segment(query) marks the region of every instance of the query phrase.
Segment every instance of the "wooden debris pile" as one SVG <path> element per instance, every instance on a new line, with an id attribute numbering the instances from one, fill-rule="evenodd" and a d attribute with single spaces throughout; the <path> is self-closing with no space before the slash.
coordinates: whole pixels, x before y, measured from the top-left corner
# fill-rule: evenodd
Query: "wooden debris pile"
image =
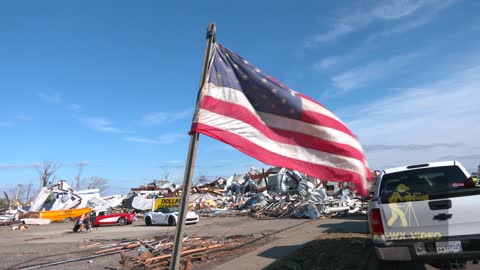
<path id="1" fill-rule="evenodd" d="M 266 217 L 264 216 L 271 217 L 275 217 L 279 218 L 286 217 L 290 217 L 292 212 L 292 208 L 295 203 L 291 202 L 280 201 L 278 202 L 274 202 L 267 205 L 253 212 L 252 212 L 251 216 L 257 218 Z"/>
<path id="2" fill-rule="evenodd" d="M 225 238 L 205 237 L 188 237 L 184 238 L 181 255 L 181 259 L 184 269 L 190 269 L 193 263 L 210 261 L 224 256 L 230 251 L 236 248 L 243 246 L 254 238 L 251 236 L 233 236 Z M 125 252 L 120 252 L 121 258 L 120 263 L 124 269 L 168 269 L 173 249 L 173 238 L 169 236 L 158 240 L 139 241 L 136 246 L 137 254 L 132 254 Z"/>

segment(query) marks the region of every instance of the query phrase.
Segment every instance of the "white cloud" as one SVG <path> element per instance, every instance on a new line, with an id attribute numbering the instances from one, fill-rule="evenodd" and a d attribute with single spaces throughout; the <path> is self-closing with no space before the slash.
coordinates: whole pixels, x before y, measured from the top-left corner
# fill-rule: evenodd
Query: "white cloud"
<path id="1" fill-rule="evenodd" d="M 0 169 L 25 169 L 36 168 L 40 168 L 42 167 L 42 163 L 31 163 L 27 164 L 0 164 Z"/>
<path id="2" fill-rule="evenodd" d="M 367 38 L 356 45 L 353 49 L 346 53 L 327 57 L 313 64 L 313 68 L 314 70 L 323 72 L 329 70 L 331 71 L 337 69 L 337 70 L 343 66 L 349 66 L 354 61 L 360 59 L 364 60 L 366 56 L 374 54 L 379 45 L 379 40 L 389 38 L 395 35 L 399 35 L 403 33 L 419 27 L 428 23 L 440 12 L 458 1 L 459 0 L 445 0 L 447 1 L 442 1 L 421 13 L 421 16 L 415 16 L 411 19 L 404 21 L 402 21 L 388 28 L 388 30 L 384 30 L 372 33 Z M 424 47 L 435 47 L 437 43 L 433 43 L 429 46 Z M 452 34 L 445 36 L 445 40 L 449 37 L 450 39 Z M 468 29 L 462 29 L 462 31 L 473 31 Z"/>
<path id="3" fill-rule="evenodd" d="M 359 8 L 351 8 L 342 16 L 335 21 L 329 30 L 321 34 L 315 35 L 307 40 L 304 47 L 313 47 L 320 44 L 334 41 L 343 36 L 362 28 L 366 27 L 376 21 L 389 22 L 408 18 L 417 14 L 422 10 L 429 8 L 434 8 L 438 5 L 444 5 L 441 1 L 435 0 L 391 0 L 387 1 L 375 2 L 378 5 Z M 431 19 L 433 15 L 428 18 Z"/>
<path id="4" fill-rule="evenodd" d="M 148 138 L 132 137 L 128 137 L 124 138 L 125 141 L 138 143 L 153 144 L 173 144 L 180 140 L 182 140 L 188 138 L 187 134 L 172 133 L 170 134 L 164 134 L 152 139 Z"/>
<path id="5" fill-rule="evenodd" d="M 419 27 L 428 23 L 441 11 L 455 3 L 459 0 L 445 0 L 438 3 L 430 9 L 426 10 L 422 15 L 415 18 L 411 20 L 399 24 L 394 26 L 387 30 L 371 34 L 367 39 L 367 42 L 372 42 L 379 38 L 387 38 L 393 35 L 403 33 L 408 31 Z"/>
<path id="6" fill-rule="evenodd" d="M 32 116 L 30 115 L 18 115 L 14 118 L 18 121 L 30 121 L 32 120 Z"/>
<path id="7" fill-rule="evenodd" d="M 62 94 L 58 92 L 54 92 L 56 93 L 38 93 L 37 96 L 45 102 L 55 104 L 62 103 L 63 101 Z"/>
<path id="8" fill-rule="evenodd" d="M 335 40 L 341 36 L 345 35 L 351 32 L 355 29 L 353 25 L 353 23 L 345 22 L 338 22 L 327 33 L 316 35 L 306 42 L 305 46 L 308 47 L 312 47 L 319 43 L 321 43 L 330 42 Z"/>
<path id="9" fill-rule="evenodd" d="M 162 144 L 172 144 L 179 140 L 181 140 L 189 138 L 188 135 L 188 134 L 173 133 L 171 134 L 165 134 L 161 135 L 158 139 Z"/>
<path id="10" fill-rule="evenodd" d="M 19 123 L 17 122 L 22 122 L 31 121 L 33 116 L 20 114 L 15 116 L 15 120 L 13 121 L 10 120 L 6 121 L 0 121 L 0 128 L 7 128 L 16 126 Z"/>
<path id="11" fill-rule="evenodd" d="M 343 66 L 349 66 L 352 61 L 360 56 L 365 55 L 371 55 L 372 47 L 369 41 L 366 41 L 361 43 L 357 46 L 345 54 L 338 55 L 332 56 L 327 57 L 313 64 L 313 69 L 322 72 L 328 70 L 336 69 Z"/>
<path id="12" fill-rule="evenodd" d="M 15 123 L 11 121 L 2 121 L 4 122 L 0 122 L 0 128 L 12 127 L 15 126 Z"/>
<path id="13" fill-rule="evenodd" d="M 428 143 L 426 144 L 415 144 L 393 145 L 386 145 L 382 144 L 366 145 L 364 147 L 365 151 L 371 152 L 380 151 L 387 151 L 396 150 L 411 151 L 424 150 L 428 150 L 436 148 L 456 148 L 464 145 L 461 143 Z"/>
<path id="14" fill-rule="evenodd" d="M 81 108 L 81 106 L 77 104 L 70 104 L 67 106 L 67 110 L 68 109 L 72 111 L 79 111 Z"/>
<path id="15" fill-rule="evenodd" d="M 334 87 L 340 90 L 337 94 L 345 93 L 351 90 L 357 89 L 367 85 L 372 81 L 382 78 L 409 63 L 417 55 L 411 54 L 396 56 L 386 60 L 372 62 L 366 65 L 353 68 L 335 76 L 331 79 Z"/>
<path id="16" fill-rule="evenodd" d="M 186 162 L 183 160 L 170 160 L 166 162 L 169 164 L 180 164 Z"/>
<path id="17" fill-rule="evenodd" d="M 143 116 L 139 123 L 140 126 L 152 126 L 171 122 L 186 118 L 187 117 L 192 116 L 193 110 L 191 109 L 187 109 L 182 111 L 174 113 L 156 112 L 149 113 Z"/>
<path id="18" fill-rule="evenodd" d="M 53 93 L 38 93 L 37 96 L 42 100 L 47 103 L 56 104 L 62 105 L 64 109 L 70 110 L 75 112 L 80 110 L 81 106 L 75 103 L 70 103 L 66 100 L 64 99 L 62 94 L 60 92 L 57 92 Z"/>
<path id="19" fill-rule="evenodd" d="M 339 57 L 328 57 L 323 59 L 317 63 L 314 64 L 313 67 L 315 70 L 322 71 L 328 69 L 338 63 L 339 59 Z"/>
<path id="20" fill-rule="evenodd" d="M 379 5 L 373 8 L 371 12 L 371 16 L 376 19 L 389 20 L 394 20 L 409 16 L 411 15 L 427 4 L 435 2 L 436 1 L 416 0 L 395 0 L 393 1 L 384 1 Z"/>
<path id="21" fill-rule="evenodd" d="M 144 138 L 134 137 L 127 137 L 126 136 L 125 141 L 132 142 L 140 143 L 153 144 L 159 144 L 159 142 L 157 140 Z"/>
<path id="22" fill-rule="evenodd" d="M 35 169 L 44 167 L 42 162 L 32 162 L 34 163 L 16 164 L 0 164 L 0 170 L 15 169 Z M 69 167 L 82 166 L 86 166 L 90 165 L 90 161 L 78 161 L 80 162 L 70 163 L 59 163 L 61 167 Z"/>
<path id="23" fill-rule="evenodd" d="M 480 127 L 478 123 L 480 92 L 480 83 L 477 78 L 480 73 L 480 64 L 470 68 L 466 68 L 435 82 L 408 89 L 404 89 L 401 93 L 355 108 L 344 114 L 350 117 L 349 121 L 346 121 L 354 133 L 358 135 L 361 142 L 368 149 L 368 145 L 377 145 L 396 146 L 388 151 L 366 151 L 369 162 L 374 168 L 383 168 L 387 166 L 398 166 L 444 159 L 451 157 L 457 157 L 469 169 L 476 168 L 480 160 L 476 159 L 474 148 L 479 150 L 480 142 L 475 134 L 480 134 Z M 424 147 L 429 145 L 437 147 Z M 414 145 L 419 147 L 408 147 Z"/>
<path id="24" fill-rule="evenodd" d="M 112 122 L 109 120 L 105 118 L 101 117 L 89 117 L 81 119 L 86 125 L 92 129 L 102 132 L 113 133 L 123 133 L 123 131 L 112 126 Z"/>

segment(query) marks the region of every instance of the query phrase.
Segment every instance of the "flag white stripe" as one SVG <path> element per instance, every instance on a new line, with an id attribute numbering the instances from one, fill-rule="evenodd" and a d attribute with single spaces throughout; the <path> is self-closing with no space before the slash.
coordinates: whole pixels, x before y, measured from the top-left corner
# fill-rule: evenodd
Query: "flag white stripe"
<path id="1" fill-rule="evenodd" d="M 278 128 L 308 135 L 332 142 L 345 144 L 355 148 L 363 153 L 363 149 L 358 141 L 350 135 L 338 130 L 331 128 L 313 124 L 272 114 L 264 113 L 255 111 L 255 110 L 246 97 L 239 91 L 231 88 L 215 86 L 217 85 L 210 83 L 203 89 L 203 94 L 221 100 L 243 106 L 251 112 L 260 121 L 266 125 L 264 119 L 268 120 L 268 126 L 274 128 Z M 313 103 L 310 101 L 302 98 L 302 104 L 308 104 Z M 263 117 L 259 118 L 257 114 Z M 315 106 L 320 107 L 316 103 Z"/>
<path id="2" fill-rule="evenodd" d="M 316 103 L 302 97 L 302 109 L 305 110 L 315 112 L 326 116 L 336 120 L 337 121 L 345 125 L 338 117 L 331 112 L 325 108 L 317 104 Z"/>
<path id="3" fill-rule="evenodd" d="M 357 149 L 363 153 L 361 146 L 357 141 L 347 134 L 335 129 L 312 124 L 301 121 L 272 114 L 264 113 L 259 113 L 260 116 L 268 122 L 268 126 L 274 128 L 278 128 L 296 132 L 312 136 L 332 142 L 345 144 Z M 286 121 L 290 122 L 286 125 Z"/>
<path id="4" fill-rule="evenodd" d="M 202 108 L 198 112 L 198 123 L 208 125 L 223 130 L 241 137 L 262 148 L 280 155 L 302 161 L 330 167 L 345 170 L 364 175 L 365 173 L 363 161 L 348 157 L 311 149 L 279 142 L 266 137 L 258 130 L 254 127 L 246 123 L 239 120 L 212 112 Z"/>

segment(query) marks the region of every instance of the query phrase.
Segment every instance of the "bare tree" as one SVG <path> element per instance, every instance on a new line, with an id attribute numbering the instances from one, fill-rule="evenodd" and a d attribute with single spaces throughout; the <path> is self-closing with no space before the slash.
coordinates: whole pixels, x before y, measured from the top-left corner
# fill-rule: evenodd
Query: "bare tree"
<path id="1" fill-rule="evenodd" d="M 93 176 L 89 178 L 87 182 L 88 182 L 88 189 L 99 189 L 101 193 L 102 192 L 105 191 L 108 187 L 108 179 L 100 177 Z"/>
<path id="2" fill-rule="evenodd" d="M 8 195 L 6 191 L 4 191 L 5 201 L 7 206 L 10 206 L 10 200 Z"/>
<path id="3" fill-rule="evenodd" d="M 59 166 L 57 164 L 53 162 L 48 162 L 46 161 L 41 164 L 39 170 L 38 168 L 39 175 L 40 173 L 41 187 L 44 187 L 48 185 L 50 181 L 51 176 L 53 181 L 57 178 L 54 176 L 52 177 L 59 168 Z"/>
<path id="4" fill-rule="evenodd" d="M 32 181 L 31 179 L 29 183 L 26 187 L 26 196 L 25 201 L 27 206 L 30 200 L 30 194 L 32 191 L 33 183 L 32 185 Z"/>
<path id="5" fill-rule="evenodd" d="M 77 163 L 78 168 L 78 172 L 76 176 L 75 177 L 75 189 L 78 190 L 79 190 L 82 184 L 81 181 L 81 175 L 83 171 L 84 167 L 88 165 L 88 162 L 81 162 Z"/>
<path id="6" fill-rule="evenodd" d="M 168 180 L 170 173 L 171 172 L 167 169 L 164 169 L 164 173 L 163 180 Z"/>
<path id="7" fill-rule="evenodd" d="M 202 184 L 204 184 L 208 182 L 208 180 L 207 176 L 203 174 L 204 175 L 200 175 L 197 180 L 197 183 Z"/>
<path id="8" fill-rule="evenodd" d="M 22 204 L 22 199 L 21 197 L 23 193 L 24 195 L 24 186 L 21 184 L 16 184 L 18 185 L 15 188 L 11 188 L 9 189 L 10 197 L 8 197 L 6 192 L 5 195 L 6 196 L 10 206 L 13 207 L 21 206 Z"/>

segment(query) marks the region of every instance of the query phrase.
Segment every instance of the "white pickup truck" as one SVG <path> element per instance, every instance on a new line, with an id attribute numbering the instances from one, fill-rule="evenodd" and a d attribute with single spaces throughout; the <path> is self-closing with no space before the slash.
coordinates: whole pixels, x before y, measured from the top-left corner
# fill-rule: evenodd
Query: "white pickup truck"
<path id="1" fill-rule="evenodd" d="M 475 261 L 480 259 L 480 187 L 464 184 L 472 182 L 468 171 L 457 161 L 446 161 L 393 168 L 382 171 L 378 177 L 374 194 L 369 206 L 369 226 L 376 253 L 382 265 L 387 265 L 388 269 L 396 268 L 400 261 L 421 261 L 438 267 L 463 269 L 468 261 Z"/>

